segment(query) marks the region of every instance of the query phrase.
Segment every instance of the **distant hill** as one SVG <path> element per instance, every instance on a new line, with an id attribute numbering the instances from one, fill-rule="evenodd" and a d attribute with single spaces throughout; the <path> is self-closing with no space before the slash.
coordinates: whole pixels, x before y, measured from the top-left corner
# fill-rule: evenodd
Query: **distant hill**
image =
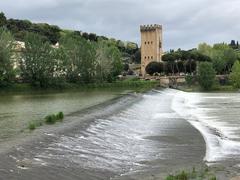
<path id="1" fill-rule="evenodd" d="M 82 37 L 86 39 L 87 40 L 95 42 L 100 38 L 109 41 L 113 44 L 118 47 L 118 49 L 122 52 L 123 56 L 123 60 L 127 63 L 133 62 L 140 63 L 140 57 L 139 55 L 140 51 L 138 46 L 137 43 L 131 42 L 124 42 L 120 40 L 117 40 L 113 38 L 109 38 L 104 36 L 99 36 L 94 33 L 89 33 L 80 31 L 66 30 L 62 29 L 55 25 L 50 25 L 46 23 L 32 23 L 32 22 L 28 20 L 8 19 L 6 17 L 3 12 L 1 13 L 0 14 L 0 26 L 2 27 L 6 27 L 13 35 L 17 41 L 24 41 L 24 40 L 26 33 L 31 32 L 39 34 L 47 41 L 48 41 L 52 44 L 56 44 L 62 36 L 63 36 L 67 33 L 73 33 Z"/>

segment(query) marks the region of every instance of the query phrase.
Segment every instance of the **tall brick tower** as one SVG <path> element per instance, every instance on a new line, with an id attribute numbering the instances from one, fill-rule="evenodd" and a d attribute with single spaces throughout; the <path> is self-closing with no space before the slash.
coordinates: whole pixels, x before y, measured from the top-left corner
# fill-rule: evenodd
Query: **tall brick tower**
<path id="1" fill-rule="evenodd" d="M 162 27 L 163 26 L 159 25 L 154 24 L 156 25 L 142 25 L 140 26 L 141 36 L 141 72 L 142 76 L 146 76 L 144 75 L 146 74 L 145 69 L 148 64 L 153 61 L 161 62 L 162 60 Z"/>

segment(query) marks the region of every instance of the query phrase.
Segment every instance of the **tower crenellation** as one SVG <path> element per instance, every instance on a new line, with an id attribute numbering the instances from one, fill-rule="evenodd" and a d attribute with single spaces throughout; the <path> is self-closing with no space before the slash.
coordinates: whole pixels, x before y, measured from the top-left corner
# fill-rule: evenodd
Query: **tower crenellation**
<path id="1" fill-rule="evenodd" d="M 162 29 L 162 26 L 161 25 L 153 24 L 155 25 L 150 24 L 152 25 L 141 25 L 140 28 L 141 31 L 147 31 L 151 30 Z"/>

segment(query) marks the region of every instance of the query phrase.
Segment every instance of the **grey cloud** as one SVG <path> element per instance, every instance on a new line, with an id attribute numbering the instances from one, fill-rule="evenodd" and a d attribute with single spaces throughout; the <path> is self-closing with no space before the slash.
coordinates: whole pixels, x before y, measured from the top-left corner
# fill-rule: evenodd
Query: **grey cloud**
<path id="1" fill-rule="evenodd" d="M 167 50 L 174 48 L 184 48 L 186 49 L 196 47 L 198 43 L 203 42 L 213 43 L 218 42 L 227 42 L 233 39 L 239 39 L 240 25 L 237 23 L 240 16 L 240 1 L 236 0 L 170 0 L 120 0 L 116 1 L 112 0 L 43 0 L 39 1 L 25 0 L 10 0 L 0 2 L 0 11 L 3 11 L 10 18 L 29 19 L 35 22 L 46 22 L 58 25 L 63 28 L 81 30 L 89 32 L 94 32 L 100 35 L 104 35 L 118 39 L 140 42 L 139 24 L 162 24 L 164 29 L 164 49 Z"/>

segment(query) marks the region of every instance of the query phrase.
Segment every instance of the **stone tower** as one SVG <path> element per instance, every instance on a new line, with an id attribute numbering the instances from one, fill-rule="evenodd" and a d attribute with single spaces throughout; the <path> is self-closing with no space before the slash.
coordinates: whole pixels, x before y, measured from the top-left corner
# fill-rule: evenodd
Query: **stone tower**
<path id="1" fill-rule="evenodd" d="M 162 61 L 162 26 L 160 25 L 155 25 L 142 25 L 140 26 L 141 36 L 141 73 L 143 77 L 146 74 L 145 69 L 148 64 L 153 61 L 157 61 L 158 62 Z"/>

